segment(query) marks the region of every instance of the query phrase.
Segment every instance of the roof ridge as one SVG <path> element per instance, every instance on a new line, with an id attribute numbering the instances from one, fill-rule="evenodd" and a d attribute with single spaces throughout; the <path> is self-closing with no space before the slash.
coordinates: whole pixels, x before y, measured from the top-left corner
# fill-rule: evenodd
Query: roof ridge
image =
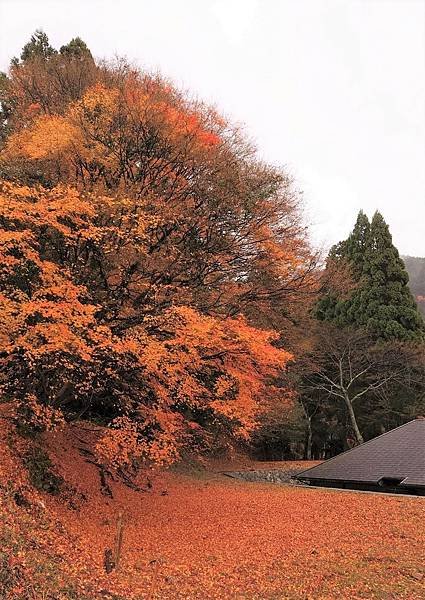
<path id="1" fill-rule="evenodd" d="M 329 463 L 357 449 L 373 442 L 406 426 L 417 421 L 422 421 L 425 425 L 425 419 L 419 419 L 415 417 L 415 418 L 407 422 L 381 434 L 363 443 L 348 449 L 341 453 L 324 461 L 318 465 L 316 465 L 298 473 L 295 477 L 296 478 L 326 463 Z"/>

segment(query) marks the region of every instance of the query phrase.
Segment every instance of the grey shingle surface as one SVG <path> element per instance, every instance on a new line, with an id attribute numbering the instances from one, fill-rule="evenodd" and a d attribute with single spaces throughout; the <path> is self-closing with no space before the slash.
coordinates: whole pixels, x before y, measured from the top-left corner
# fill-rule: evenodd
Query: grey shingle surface
<path id="1" fill-rule="evenodd" d="M 296 478 L 302 481 L 308 481 L 312 483 L 321 481 L 340 482 L 352 482 L 372 484 L 378 484 L 384 478 L 400 479 L 399 487 L 406 487 L 425 488 L 425 418 L 418 418 L 335 457 L 321 464 L 298 474 Z"/>

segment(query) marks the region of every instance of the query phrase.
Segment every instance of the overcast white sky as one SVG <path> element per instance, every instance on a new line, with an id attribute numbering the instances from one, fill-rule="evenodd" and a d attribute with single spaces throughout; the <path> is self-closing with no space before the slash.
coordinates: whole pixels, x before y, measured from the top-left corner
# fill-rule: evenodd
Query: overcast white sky
<path id="1" fill-rule="evenodd" d="M 284 165 L 295 178 L 299 188 L 303 190 L 313 238 L 317 244 L 328 245 L 347 236 L 361 207 L 370 215 L 378 208 L 389 223 L 395 241 L 401 252 L 425 257 L 425 0 L 0 0 L 0 70 L 6 70 L 10 58 L 17 54 L 36 28 L 44 28 L 54 46 L 58 47 L 76 36 L 82 36 L 96 57 L 124 56 L 150 69 L 158 69 L 177 83 L 216 105 L 235 121 L 244 123 L 249 136 L 256 141 L 262 156 L 273 163 Z"/>

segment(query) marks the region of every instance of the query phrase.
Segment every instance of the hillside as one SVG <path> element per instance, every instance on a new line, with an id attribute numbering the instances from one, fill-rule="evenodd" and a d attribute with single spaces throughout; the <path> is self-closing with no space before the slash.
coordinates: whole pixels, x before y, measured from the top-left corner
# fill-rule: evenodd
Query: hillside
<path id="1" fill-rule="evenodd" d="M 418 305 L 423 315 L 425 315 L 425 258 L 408 256 L 402 256 L 409 275 L 409 286 L 418 303 Z"/>
<path id="2" fill-rule="evenodd" d="M 110 494 L 102 492 L 99 475 L 90 458 L 92 431 L 88 424 L 81 422 L 60 432 L 44 434 L 43 445 L 48 451 L 53 469 L 62 479 L 59 494 L 36 490 L 31 482 L 45 480 L 46 472 L 27 462 L 29 473 L 22 462 L 40 442 L 17 436 L 12 429 L 6 428 L 0 444 L 0 502 L 2 518 L 0 522 L 0 597 L 6 600 L 28 600 L 38 598 L 49 600 L 111 600 L 238 599 L 250 600 L 269 599 L 390 598 L 420 599 L 425 576 L 423 505 L 422 499 L 304 488 L 261 483 L 248 483 L 226 478 L 215 470 L 192 466 L 165 472 L 152 480 L 152 486 L 144 491 L 129 488 L 121 481 L 110 481 Z M 104 550 L 114 546 L 117 516 L 123 512 L 124 529 L 120 566 L 108 575 L 104 568 Z"/>

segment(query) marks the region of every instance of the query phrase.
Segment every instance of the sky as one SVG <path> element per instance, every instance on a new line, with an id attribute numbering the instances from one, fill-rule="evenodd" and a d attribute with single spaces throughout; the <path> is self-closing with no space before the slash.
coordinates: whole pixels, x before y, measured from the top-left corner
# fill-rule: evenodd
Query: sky
<path id="1" fill-rule="evenodd" d="M 123 56 L 149 70 L 158 70 L 177 84 L 214 105 L 234 122 L 244 125 L 247 136 L 257 144 L 261 158 L 284 168 L 294 177 L 297 188 L 303 191 L 306 215 L 314 244 L 325 249 L 348 235 L 361 208 L 371 217 L 375 210 L 381 211 L 390 226 L 394 241 L 402 254 L 425 257 L 425 0 L 0 0 L 0 70 L 6 70 L 11 57 L 17 55 L 37 27 L 45 30 L 53 46 L 58 47 L 77 35 L 84 39 L 94 56 L 101 58 Z"/>

